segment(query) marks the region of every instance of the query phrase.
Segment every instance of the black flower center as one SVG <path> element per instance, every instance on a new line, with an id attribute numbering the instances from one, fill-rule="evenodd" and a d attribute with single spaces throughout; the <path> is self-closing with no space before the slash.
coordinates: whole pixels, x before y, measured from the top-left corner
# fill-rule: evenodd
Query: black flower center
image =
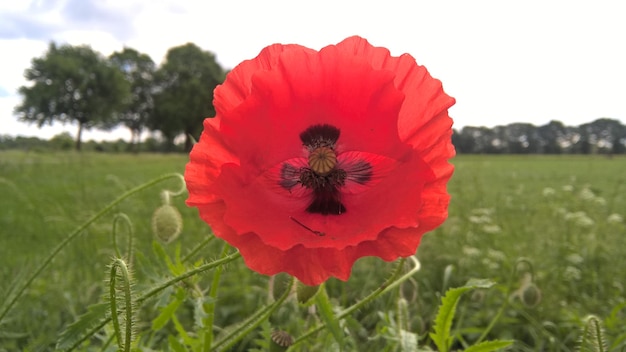
<path id="1" fill-rule="evenodd" d="M 288 163 L 282 165 L 279 185 L 286 189 L 290 190 L 298 184 L 308 189 L 312 190 L 313 200 L 306 210 L 312 213 L 319 213 L 325 215 L 339 215 L 346 212 L 346 207 L 342 204 L 340 188 L 345 185 L 347 178 L 363 185 L 370 180 L 372 173 L 372 166 L 364 160 L 358 160 L 351 163 L 351 170 L 345 170 L 339 167 L 335 145 L 340 135 L 340 130 L 333 126 L 325 124 L 311 126 L 300 134 L 301 141 L 309 153 L 308 158 L 308 167 L 297 167 Z"/>

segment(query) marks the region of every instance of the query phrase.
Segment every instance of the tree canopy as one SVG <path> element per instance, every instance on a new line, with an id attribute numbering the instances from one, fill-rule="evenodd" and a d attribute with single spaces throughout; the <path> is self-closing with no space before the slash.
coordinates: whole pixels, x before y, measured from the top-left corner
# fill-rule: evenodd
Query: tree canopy
<path id="1" fill-rule="evenodd" d="M 566 126 L 560 121 L 551 121 L 547 124 L 538 127 L 527 123 L 516 123 L 496 126 L 492 128 L 483 127 L 465 126 L 459 131 L 455 130 L 453 136 L 453 143 L 458 153 L 516 154 L 622 154 L 626 152 L 626 127 L 617 120 L 606 118 L 600 118 L 592 122 L 576 126 Z"/>
<path id="2" fill-rule="evenodd" d="M 117 121 L 131 130 L 131 145 L 134 147 L 139 142 L 142 131 L 144 130 L 153 111 L 154 105 L 153 93 L 154 87 L 154 75 L 156 66 L 152 59 L 147 55 L 130 48 L 124 48 L 123 51 L 113 53 L 109 58 L 112 64 L 120 70 L 130 85 L 130 95 L 121 109 L 116 113 Z"/>
<path id="3" fill-rule="evenodd" d="M 185 136 L 185 150 L 190 150 L 192 145 L 192 137 L 197 139 L 202 129 L 202 122 L 205 118 L 214 116 L 215 112 L 212 104 L 213 100 L 213 91 L 217 85 L 221 84 L 225 77 L 225 72 L 217 62 L 213 53 L 203 50 L 194 44 L 188 44 L 172 48 L 167 53 L 165 63 L 157 70 L 155 80 L 155 112 L 150 123 L 151 129 L 159 130 L 167 140 L 171 141 L 183 132 Z"/>
<path id="4" fill-rule="evenodd" d="M 19 91 L 23 98 L 23 102 L 14 109 L 20 120 L 30 123 L 35 123 L 40 127 L 54 122 L 69 123 L 76 123 L 78 127 L 76 142 L 76 149 L 80 149 L 82 133 L 84 129 L 98 128 L 107 129 L 115 126 L 114 112 L 122 106 L 129 94 L 130 85 L 120 71 L 111 66 L 104 57 L 87 46 L 78 46 L 64 45 L 57 47 L 56 43 L 51 43 L 45 55 L 41 57 L 33 59 L 31 67 L 25 71 L 25 77 L 32 85 L 20 87 Z"/>

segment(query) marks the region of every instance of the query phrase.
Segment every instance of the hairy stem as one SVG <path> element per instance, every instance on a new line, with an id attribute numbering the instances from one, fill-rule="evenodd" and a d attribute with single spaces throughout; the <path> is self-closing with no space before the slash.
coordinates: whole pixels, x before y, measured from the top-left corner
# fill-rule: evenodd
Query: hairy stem
<path id="1" fill-rule="evenodd" d="M 110 282 L 110 296 L 111 318 L 113 323 L 115 334 L 117 338 L 119 349 L 126 352 L 130 352 L 132 336 L 132 298 L 130 274 L 126 264 L 121 258 L 115 258 L 113 264 L 111 265 Z M 120 326 L 118 317 L 117 304 L 117 290 L 116 285 L 117 273 L 117 269 L 120 270 L 124 288 L 125 312 L 125 336 L 122 340 Z"/>
<path id="2" fill-rule="evenodd" d="M 374 300 L 380 296 L 390 291 L 415 274 L 420 268 L 420 264 L 414 256 L 408 257 L 413 261 L 414 266 L 410 271 L 403 275 L 401 275 L 406 258 L 400 260 L 390 278 L 385 281 L 381 286 L 370 294 L 353 305 L 349 307 L 337 315 L 337 320 L 341 320 Z M 293 346 L 297 345 L 312 335 L 320 331 L 326 327 L 326 324 L 321 324 L 307 332 L 294 341 Z"/>
<path id="3" fill-rule="evenodd" d="M 139 192 L 156 184 L 172 178 L 182 179 L 181 175 L 177 173 L 171 173 L 159 177 L 136 187 L 126 192 L 110 203 L 101 210 L 75 229 L 62 241 L 57 245 L 42 263 L 31 275 L 24 284 L 23 286 L 18 289 L 14 297 L 5 304 L 0 312 L 0 322 L 2 322 L 4 318 L 20 298 L 24 292 L 43 271 L 63 248 L 73 240 L 83 233 L 86 228 L 106 214 L 113 208 L 127 198 Z"/>
<path id="4" fill-rule="evenodd" d="M 204 326 L 205 330 L 204 335 L 203 350 L 207 352 L 210 350 L 213 340 L 213 329 L 215 308 L 215 304 L 217 297 L 217 293 L 219 285 L 220 277 L 223 270 L 224 266 L 219 266 L 215 271 L 213 275 L 213 280 L 209 292 L 209 303 L 205 305 L 205 309 L 207 315 Z M 220 257 L 222 258 L 226 257 L 230 247 L 226 242 L 225 244 Z"/>
<path id="5" fill-rule="evenodd" d="M 238 259 L 241 256 L 239 252 L 236 252 L 223 258 L 200 266 L 187 272 L 175 277 L 160 284 L 149 291 L 139 296 L 135 301 L 138 305 L 170 286 L 176 283 L 186 279 L 192 276 Z M 102 320 L 98 325 L 93 328 L 84 336 L 67 350 L 70 351 L 76 348 L 104 327 L 107 323 L 111 322 L 111 316 Z"/>

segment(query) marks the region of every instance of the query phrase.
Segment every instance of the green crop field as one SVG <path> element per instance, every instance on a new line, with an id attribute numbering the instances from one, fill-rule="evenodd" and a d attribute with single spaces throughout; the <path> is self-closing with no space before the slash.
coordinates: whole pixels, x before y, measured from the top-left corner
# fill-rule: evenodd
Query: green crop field
<path id="1" fill-rule="evenodd" d="M 511 351 L 575 351 L 588 317 L 593 314 L 602 323 L 608 351 L 619 351 L 626 345 L 626 218 L 626 161 L 625 157 L 575 156 L 461 156 L 452 160 L 457 169 L 448 187 L 452 197 L 447 223 L 425 236 L 416 256 L 422 268 L 407 281 L 340 321 L 346 351 L 410 351 L 402 339 L 413 336 L 422 349 L 435 347 L 428 335 L 432 330 L 439 303 L 446 290 L 463 285 L 471 278 L 490 279 L 497 284 L 491 288 L 472 291 L 461 298 L 452 328 L 454 350 L 460 350 L 486 333 L 485 340 L 504 339 L 516 340 Z M 181 237 L 167 244 L 155 240 L 151 228 L 152 213 L 163 204 L 162 189 L 179 190 L 181 182 L 173 177 L 136 193 L 115 206 L 83 230 L 35 278 L 0 322 L 0 351 L 53 351 L 59 339 L 73 339 L 63 332 L 86 312 L 89 306 L 107 300 L 112 259 L 116 256 L 116 248 L 126 254 L 131 232 L 134 251 L 129 263 L 133 273 L 133 290 L 139 295 L 165 279 L 221 257 L 223 241 L 210 239 L 210 230 L 184 202 L 186 193 L 171 199 L 184 218 Z M 184 155 L 1 152 L 0 163 L 0 307 L 5 307 L 54 248 L 78 227 L 126 191 L 166 173 L 183 173 L 188 156 Z M 216 301 L 207 299 L 215 271 L 205 271 L 168 288 L 134 309 L 134 349 L 176 350 L 196 338 L 199 321 L 207 321 L 202 308 L 212 304 L 216 340 L 225 333 L 220 329 L 243 320 L 268 303 L 272 279 L 249 271 L 240 258 L 223 267 Z M 270 330 L 281 328 L 297 338 L 321 320 L 315 310 L 289 297 L 269 320 L 247 334 L 232 350 L 265 350 Z M 347 307 L 377 288 L 388 278 L 395 265 L 376 258 L 359 259 L 348 283 L 332 279 L 325 285 L 332 305 L 338 309 Z M 110 323 L 79 345 L 78 350 L 116 350 Z M 295 350 L 326 351 L 338 337 L 325 329 L 298 346 Z M 117 220 L 125 213 L 131 223 Z M 164 316 L 168 306 L 173 314 Z"/>

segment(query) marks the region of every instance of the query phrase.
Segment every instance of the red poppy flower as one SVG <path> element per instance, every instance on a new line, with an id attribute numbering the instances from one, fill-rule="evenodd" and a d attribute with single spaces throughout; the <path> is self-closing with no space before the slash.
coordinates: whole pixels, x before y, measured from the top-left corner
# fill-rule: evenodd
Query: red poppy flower
<path id="1" fill-rule="evenodd" d="M 387 49 L 373 46 L 361 37 L 350 37 L 336 45 L 331 45 L 317 51 L 298 45 L 272 45 L 263 49 L 256 58 L 243 62 L 231 71 L 222 85 L 216 88 L 214 102 L 216 117 L 205 119 L 203 135 L 192 150 L 185 174 L 189 192 L 188 205 L 198 207 L 201 218 L 211 226 L 215 234 L 239 249 L 247 265 L 258 273 L 270 275 L 286 271 L 307 285 L 318 285 L 332 276 L 347 281 L 355 261 L 362 256 L 377 256 L 387 261 L 414 255 L 423 234 L 435 228 L 446 219 L 449 200 L 445 185 L 454 171 L 448 161 L 454 154 L 451 138 L 451 120 L 446 110 L 456 102 L 443 92 L 440 81 L 434 79 L 408 54 L 393 58 Z"/>

